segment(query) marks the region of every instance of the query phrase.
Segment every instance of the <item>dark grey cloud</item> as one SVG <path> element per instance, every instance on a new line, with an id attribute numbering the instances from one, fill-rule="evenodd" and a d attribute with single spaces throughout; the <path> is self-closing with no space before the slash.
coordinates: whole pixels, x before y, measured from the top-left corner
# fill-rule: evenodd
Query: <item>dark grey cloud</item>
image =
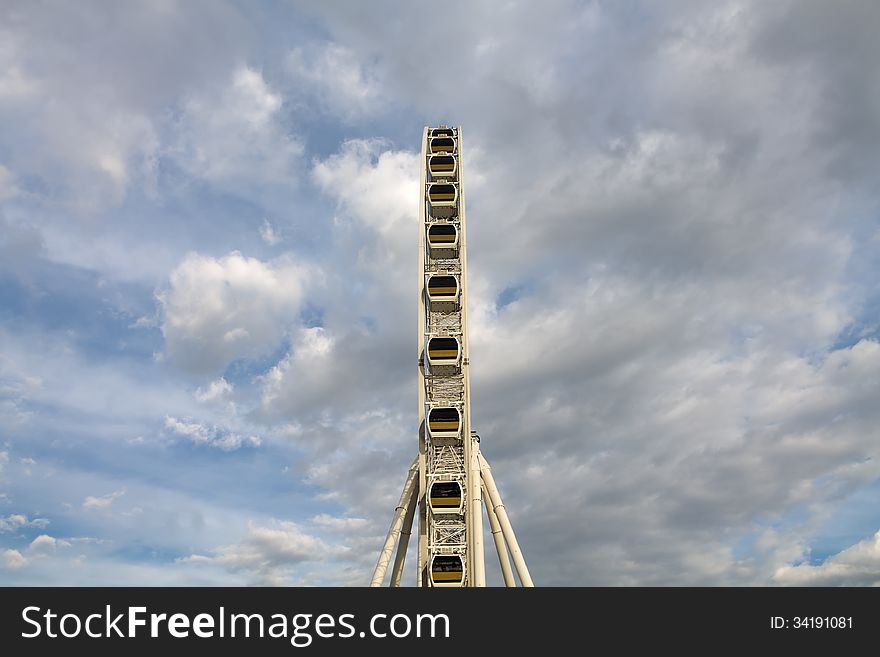
<path id="1" fill-rule="evenodd" d="M 880 58 L 880 46 L 876 38 L 876 27 L 880 21 L 880 10 L 875 3 L 850 0 L 832 5 L 814 0 L 763 8 L 768 16 L 755 31 L 751 52 L 769 64 L 790 72 L 791 76 L 807 76 L 812 83 L 815 96 L 814 133 L 810 152 L 815 155 L 824 154 L 829 175 L 844 182 L 857 180 L 876 185 L 878 173 L 872 163 L 880 141 L 880 76 L 874 63 Z"/>
<path id="2" fill-rule="evenodd" d="M 843 47 L 846 22 L 866 20 L 872 9 L 848 4 L 840 21 L 823 21 L 823 10 L 687 3 L 628 11 L 596 5 L 508 6 L 485 21 L 486 4 L 468 2 L 431 15 L 433 28 L 449 35 L 434 69 L 395 55 L 414 48 L 427 14 L 421 7 L 397 13 L 390 23 L 354 5 L 332 12 L 308 3 L 340 43 L 377 61 L 385 85 L 435 123 L 445 120 L 464 125 L 469 221 L 474 415 L 503 485 L 539 577 L 547 582 L 652 583 L 767 582 L 779 564 L 802 557 L 815 523 L 841 496 L 877 476 L 873 398 L 877 369 L 875 341 L 833 351 L 838 336 L 862 309 L 852 300 L 849 260 L 875 199 L 864 174 L 841 176 L 836 153 L 855 148 L 860 139 L 833 135 L 848 122 L 830 118 L 825 90 L 839 83 L 834 71 L 866 58 Z M 510 286 L 523 286 L 521 297 L 499 310 L 495 296 Z M 835 94 L 873 117 L 863 92 Z M 780 530 L 769 527 L 805 508 L 809 519 Z M 784 44 L 795 23 L 809 36 Z M 764 551 L 738 548 L 758 535 Z M 812 49 L 812 38 L 835 46 Z M 859 80 L 870 89 L 872 72 Z"/>

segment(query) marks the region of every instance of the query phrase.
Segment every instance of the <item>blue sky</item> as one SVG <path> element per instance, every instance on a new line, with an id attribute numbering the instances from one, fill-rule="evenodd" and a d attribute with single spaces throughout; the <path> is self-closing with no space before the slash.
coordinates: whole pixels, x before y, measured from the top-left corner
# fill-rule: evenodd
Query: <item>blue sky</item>
<path id="1" fill-rule="evenodd" d="M 724 585 L 877 584 L 880 580 L 880 408 L 878 173 L 874 163 L 880 139 L 880 83 L 875 25 L 879 10 L 870 2 L 591 3 L 451 2 L 441 11 L 429 3 L 169 2 L 6 3 L 0 13 L 0 580 L 4 584 L 226 584 L 366 585 L 416 445 L 416 322 L 418 155 L 424 125 L 462 125 L 468 208 L 473 417 L 538 585 Z M 489 557 L 489 583 L 501 582 Z"/>

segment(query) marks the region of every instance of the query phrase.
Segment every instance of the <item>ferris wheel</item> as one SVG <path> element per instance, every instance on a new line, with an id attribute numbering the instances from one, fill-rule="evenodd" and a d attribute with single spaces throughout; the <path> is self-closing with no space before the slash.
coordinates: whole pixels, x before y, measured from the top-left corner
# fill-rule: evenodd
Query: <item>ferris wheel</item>
<path id="1" fill-rule="evenodd" d="M 384 545 L 374 571 L 371 586 L 382 586 L 397 545 L 389 585 L 399 587 L 415 515 L 418 511 L 418 587 L 485 587 L 482 511 L 484 503 L 506 587 L 516 586 L 510 559 L 523 587 L 534 586 L 490 469 L 480 450 L 480 438 L 471 426 L 467 306 L 466 219 L 462 159 L 462 130 L 443 125 L 424 129 L 421 149 L 420 172 L 418 303 L 419 454 L 410 468 Z"/>

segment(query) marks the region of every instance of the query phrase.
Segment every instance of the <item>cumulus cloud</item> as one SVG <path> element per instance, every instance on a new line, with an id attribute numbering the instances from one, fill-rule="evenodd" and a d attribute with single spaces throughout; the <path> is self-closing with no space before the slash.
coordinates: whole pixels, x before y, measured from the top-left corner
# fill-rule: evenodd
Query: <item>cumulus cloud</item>
<path id="1" fill-rule="evenodd" d="M 71 547 L 71 542 L 44 534 L 35 538 L 28 547 L 28 551 L 32 553 L 43 554 L 47 554 L 54 553 L 58 547 Z"/>
<path id="2" fill-rule="evenodd" d="M 235 451 L 244 447 L 260 447 L 262 440 L 257 436 L 252 435 L 246 436 L 221 429 L 215 426 L 210 426 L 195 422 L 191 422 L 168 416 L 165 420 L 165 427 L 170 431 L 189 440 L 195 444 L 212 447 L 224 451 Z"/>
<path id="3" fill-rule="evenodd" d="M 269 246 L 276 246 L 281 242 L 282 238 L 278 233 L 275 228 L 268 220 L 264 220 L 259 229 L 259 233 L 262 240 Z"/>
<path id="4" fill-rule="evenodd" d="M 311 522 L 316 525 L 333 531 L 346 532 L 353 530 L 358 530 L 368 527 L 369 521 L 364 518 L 340 517 L 332 516 L 328 514 L 319 514 L 311 519 Z"/>
<path id="5" fill-rule="evenodd" d="M 159 49 L 141 39 L 113 39 L 110 31 L 97 26 L 104 21 L 91 21 L 81 14 L 32 7 L 9 10 L 0 33 L 0 69 L 0 115 L 8 126 L 14 122 L 16 129 L 3 136 L 6 165 L 16 179 L 28 181 L 24 195 L 21 188 L 16 196 L 52 198 L 81 213 L 90 213 L 120 204 L 131 188 L 147 189 L 154 183 L 156 158 L 159 150 L 159 130 L 150 106 L 159 95 L 167 97 L 157 84 L 151 68 L 174 51 L 155 57 Z M 131 28 L 140 21 L 153 22 L 162 33 L 173 33 L 181 27 L 167 14 L 141 4 L 128 15 L 104 7 L 106 23 L 115 24 L 118 29 Z M 31 44 L 44 41 L 45 47 L 33 48 Z M 143 57 L 144 50 L 150 50 L 152 57 Z M 54 65 L 63 60 L 65 67 Z M 61 22 L 67 29 L 57 29 Z"/>
<path id="6" fill-rule="evenodd" d="M 828 558 L 822 563 L 818 565 L 804 564 L 780 567 L 774 574 L 773 581 L 779 584 L 797 586 L 880 586 L 880 531 L 874 535 Z"/>
<path id="7" fill-rule="evenodd" d="M 301 328 L 295 338 L 293 348 L 289 354 L 267 372 L 264 377 L 262 402 L 265 409 L 274 409 L 280 404 L 284 404 L 288 415 L 296 407 L 306 409 L 333 389 L 342 372 L 342 359 L 332 358 L 336 340 L 322 327 Z"/>
<path id="8" fill-rule="evenodd" d="M 388 237 L 394 237 L 393 230 L 404 231 L 410 238 L 412 231 L 406 231 L 405 226 L 412 226 L 413 219 L 417 218 L 418 180 L 418 157 L 416 153 L 389 149 L 381 140 L 358 140 L 345 141 L 339 153 L 316 163 L 313 169 L 313 177 L 322 190 L 336 198 L 343 207 L 350 211 L 352 217 Z"/>
<path id="9" fill-rule="evenodd" d="M 287 261 L 265 262 L 233 252 L 220 258 L 191 253 L 170 274 L 168 286 L 157 295 L 164 314 L 162 327 L 167 355 L 184 369 L 198 373 L 219 372 L 233 359 L 256 357 L 277 348 L 299 309 L 306 272 L 304 268 Z"/>
<path id="10" fill-rule="evenodd" d="M 13 549 L 5 549 L 2 554 L 5 568 L 9 570 L 17 570 L 23 568 L 28 564 L 28 560 L 17 550 Z"/>
<path id="11" fill-rule="evenodd" d="M 33 539 L 25 550 L 25 554 L 15 549 L 7 549 L 2 552 L 3 566 L 9 570 L 18 570 L 31 565 L 36 561 L 53 557 L 60 548 L 67 548 L 72 546 L 72 542 L 67 540 L 57 538 L 46 534 L 42 534 Z"/>
<path id="12" fill-rule="evenodd" d="M 199 402 L 208 403 L 229 402 L 233 392 L 233 386 L 222 377 L 209 383 L 207 387 L 203 388 L 201 387 L 196 390 L 195 397 Z"/>
<path id="13" fill-rule="evenodd" d="M 195 5 L 171 10 L 141 2 L 127 13 L 110 6 L 90 7 L 88 12 L 51 11 L 41 7 L 11 10 L 0 31 L 0 114 L 7 123 L 14 121 L 18 130 L 4 138 L 9 169 L 20 178 L 43 180 L 38 197 L 48 185 L 54 188 L 49 197 L 62 199 L 81 212 L 91 214 L 122 203 L 132 189 L 155 195 L 161 164 L 172 162 L 192 176 L 219 183 L 286 180 L 302 148 L 281 119 L 282 97 L 270 87 L 260 71 L 243 64 L 246 37 L 243 28 L 248 20 L 225 2 L 208 11 Z M 3 169 L 0 173 L 0 195 L 16 191 Z M 193 20 L 202 25 L 199 36 L 192 35 Z M 42 48 L 30 47 L 40 41 Z"/>
<path id="14" fill-rule="evenodd" d="M 339 553 L 342 548 L 329 545 L 318 538 L 308 533 L 295 522 L 274 520 L 269 526 L 250 525 L 247 536 L 239 543 L 219 547 L 212 551 L 212 556 L 193 554 L 181 560 L 185 563 L 212 563 L 220 565 L 233 572 L 248 572 L 261 584 L 282 585 L 289 582 L 289 577 L 305 562 L 322 560 Z"/>
<path id="15" fill-rule="evenodd" d="M 82 505 L 84 509 L 106 509 L 112 506 L 115 502 L 118 499 L 125 495 L 125 490 L 120 490 L 101 496 L 87 496 Z"/>
<path id="16" fill-rule="evenodd" d="M 331 111 L 348 121 L 367 115 L 375 114 L 382 106 L 388 104 L 388 96 L 384 94 L 376 71 L 368 66 L 355 52 L 337 43 L 329 43 L 318 46 L 294 48 L 285 59 L 285 67 L 299 91 L 308 100 L 316 101 L 320 108 Z"/>
<path id="17" fill-rule="evenodd" d="M 324 326 L 302 327 L 292 334 L 290 351 L 261 378 L 261 415 L 273 419 L 324 413 L 332 407 L 332 415 L 343 423 L 366 414 L 395 415 L 397 409 L 387 409 L 388 399 L 400 397 L 401 388 L 415 373 L 404 366 L 408 362 L 405 341 L 411 337 L 413 329 L 397 320 L 413 305 L 412 279 L 404 269 L 411 265 L 418 192 L 418 156 L 411 152 L 393 150 L 380 140 L 354 140 L 346 142 L 338 153 L 315 163 L 312 176 L 323 192 L 338 203 L 336 240 L 357 256 L 353 261 L 347 256 L 345 266 L 326 273 L 322 294 L 329 313 Z M 357 367 L 358 376 L 349 376 L 352 367 Z"/>
<path id="18" fill-rule="evenodd" d="M 41 518 L 28 519 L 28 517 L 22 514 L 13 514 L 5 517 L 0 517 L 0 532 L 13 532 L 23 528 L 33 527 L 44 528 L 49 524 L 49 519 Z"/>
<path id="19" fill-rule="evenodd" d="M 221 89 L 193 96 L 186 101 L 178 130 L 178 144 L 171 152 L 175 159 L 190 173 L 216 183 L 228 183 L 248 180 L 262 183 L 288 181 L 302 147 L 294 136 L 286 129 L 281 120 L 282 97 L 270 87 L 260 71 L 244 66 L 235 71 L 228 85 Z"/>
<path id="20" fill-rule="evenodd" d="M 376 446 L 393 450 L 412 434 L 411 419 L 399 409 L 413 387 L 415 376 L 403 374 L 406 353 L 393 353 L 394 340 L 377 336 L 366 330 L 353 329 L 335 337 L 319 326 L 300 330 L 294 339 L 291 350 L 280 362 L 261 377 L 261 399 L 257 415 L 264 421 L 277 424 L 296 417 L 297 423 L 295 432 L 280 428 L 280 435 L 322 457 L 321 450 L 341 448 L 361 450 Z M 360 371 L 357 377 L 350 377 L 350 364 L 356 362 Z"/>

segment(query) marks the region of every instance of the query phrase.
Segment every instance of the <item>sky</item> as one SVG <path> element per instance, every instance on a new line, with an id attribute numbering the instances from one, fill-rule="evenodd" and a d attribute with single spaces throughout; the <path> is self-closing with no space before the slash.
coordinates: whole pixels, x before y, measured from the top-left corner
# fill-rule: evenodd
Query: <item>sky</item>
<path id="1" fill-rule="evenodd" d="M 461 125 L 468 210 L 470 352 L 473 419 L 536 585 L 880 585 L 880 143 L 880 5 L 872 1 L 469 2 L 163 1 L 7 2 L 0 4 L 0 584 L 14 585 L 367 585 L 417 444 L 418 155 L 424 125 Z M 487 549 L 487 583 L 502 583 L 495 556 Z M 412 554 L 403 581 L 415 584 Z"/>

